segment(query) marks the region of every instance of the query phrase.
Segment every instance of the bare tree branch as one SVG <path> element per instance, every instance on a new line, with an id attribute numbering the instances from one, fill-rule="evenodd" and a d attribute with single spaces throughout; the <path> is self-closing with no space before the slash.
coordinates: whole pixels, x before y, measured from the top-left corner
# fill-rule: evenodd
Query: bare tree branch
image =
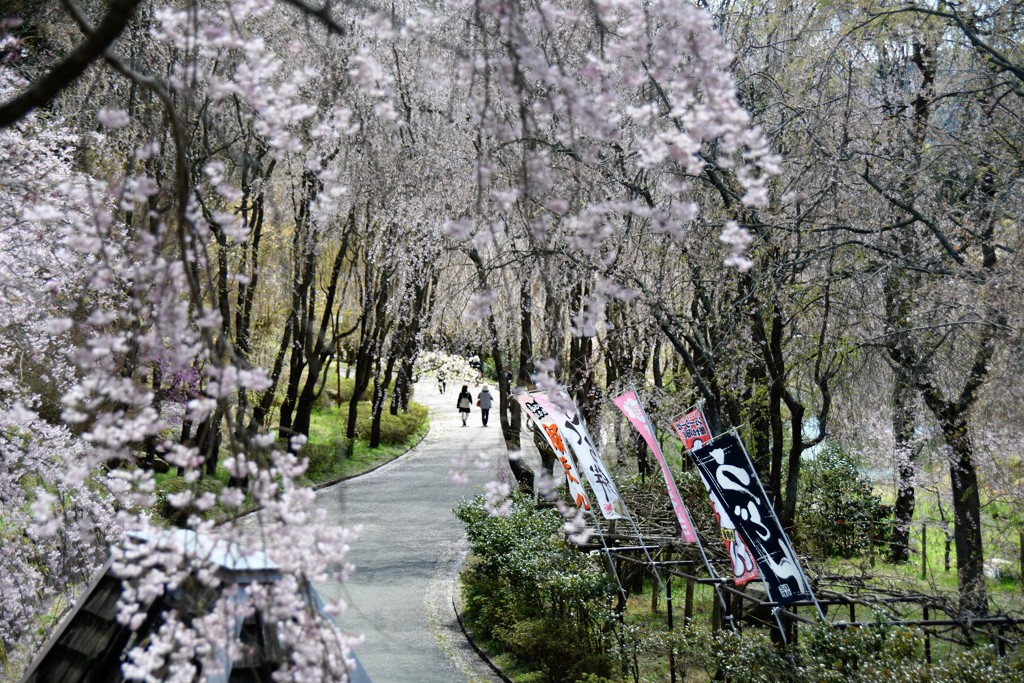
<path id="1" fill-rule="evenodd" d="M 325 4 L 319 8 L 313 6 L 301 0 L 282 0 L 287 4 L 299 9 L 302 13 L 306 14 L 320 21 L 327 29 L 331 33 L 342 37 L 346 32 L 344 28 L 334 20 L 331 14 L 330 2 L 325 2 Z"/>
<path id="2" fill-rule="evenodd" d="M 71 54 L 40 79 L 31 84 L 27 89 L 18 96 L 0 106 L 0 129 L 12 126 L 33 110 L 47 104 L 79 78 L 86 68 L 102 56 L 124 30 L 141 0 L 111 0 L 108 11 L 100 23 Z"/>

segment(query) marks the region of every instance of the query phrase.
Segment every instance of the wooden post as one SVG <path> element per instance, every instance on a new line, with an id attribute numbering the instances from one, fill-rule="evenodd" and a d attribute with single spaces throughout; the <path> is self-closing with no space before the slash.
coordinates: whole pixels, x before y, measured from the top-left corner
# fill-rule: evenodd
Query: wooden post
<path id="1" fill-rule="evenodd" d="M 656 575 L 652 567 L 651 578 L 652 587 L 651 608 L 652 613 L 657 613 L 658 610 L 659 596 L 660 595 L 657 584 L 658 583 Z"/>
<path id="2" fill-rule="evenodd" d="M 1021 579 L 1024 583 L 1024 530 L 1019 532 L 1020 548 L 1020 567 Z"/>
<path id="3" fill-rule="evenodd" d="M 921 534 L 921 579 L 923 580 L 927 578 L 927 527 L 926 523 L 922 523 Z"/>
<path id="4" fill-rule="evenodd" d="M 692 622 L 693 614 L 694 588 L 694 580 L 687 577 L 686 582 L 684 604 L 684 624 L 688 626 Z"/>
<path id="5" fill-rule="evenodd" d="M 927 626 L 925 628 L 925 660 L 929 667 L 932 663 L 932 635 Z M 928 622 L 928 605 L 925 605 L 925 612 L 923 621 Z"/>
<path id="6" fill-rule="evenodd" d="M 666 578 L 666 600 L 667 622 L 667 627 L 670 632 L 673 631 L 673 606 L 671 582 L 671 573 Z M 670 679 L 671 683 L 676 683 L 676 676 L 674 656 L 674 647 L 670 647 L 669 652 Z"/>
<path id="7" fill-rule="evenodd" d="M 792 646 L 795 648 L 798 644 L 798 628 L 799 622 L 796 618 L 791 620 L 791 629 L 792 636 L 790 641 Z M 795 616 L 797 613 L 797 607 L 795 604 L 791 606 L 791 610 Z"/>

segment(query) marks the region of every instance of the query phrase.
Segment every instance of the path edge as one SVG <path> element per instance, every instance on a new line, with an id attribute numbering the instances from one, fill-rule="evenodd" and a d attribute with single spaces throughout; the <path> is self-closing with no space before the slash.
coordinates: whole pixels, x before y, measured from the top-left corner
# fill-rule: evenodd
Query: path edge
<path id="1" fill-rule="evenodd" d="M 506 683 L 515 683 L 515 681 L 509 677 L 493 662 L 488 654 L 482 647 L 477 644 L 459 611 L 456 598 L 454 592 L 451 600 L 452 608 L 460 628 L 466 640 L 477 654 L 500 679 Z M 456 588 L 461 589 L 461 581 L 457 578 L 454 582 Z"/>

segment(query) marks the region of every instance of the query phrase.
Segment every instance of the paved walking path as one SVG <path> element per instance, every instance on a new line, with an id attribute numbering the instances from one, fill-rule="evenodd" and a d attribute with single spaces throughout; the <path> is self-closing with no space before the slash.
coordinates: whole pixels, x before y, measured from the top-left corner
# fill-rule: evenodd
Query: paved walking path
<path id="1" fill-rule="evenodd" d="M 324 597 L 344 596 L 350 605 L 339 624 L 347 631 L 364 634 L 365 642 L 355 650 L 374 683 L 499 681 L 465 641 L 452 608 L 453 586 L 467 547 L 461 524 L 450 511 L 460 500 L 478 494 L 506 456 L 496 409 L 492 411 L 489 426 L 482 428 L 479 409 L 474 407 L 467 427 L 462 426 L 455 405 L 461 383 L 448 385 L 446 394 L 439 394 L 433 378 L 424 378 L 416 387 L 416 400 L 430 407 L 431 430 L 425 439 L 409 453 L 373 472 L 319 491 L 315 504 L 328 513 L 330 521 L 362 526 L 362 534 L 348 557 L 356 568 L 347 582 L 316 586 Z M 484 471 L 470 466 L 465 470 L 472 483 L 458 487 L 449 475 L 455 457 L 466 453 L 471 461 L 480 452 L 487 453 L 489 465 Z M 536 451 L 524 434 L 527 459 L 536 459 Z M 482 387 L 470 384 L 474 397 Z"/>

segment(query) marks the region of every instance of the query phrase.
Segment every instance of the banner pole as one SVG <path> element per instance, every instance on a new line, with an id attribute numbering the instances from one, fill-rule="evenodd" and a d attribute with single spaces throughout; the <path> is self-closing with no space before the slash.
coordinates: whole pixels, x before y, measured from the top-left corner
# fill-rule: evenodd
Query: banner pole
<path id="1" fill-rule="evenodd" d="M 700 552 L 700 558 L 708 571 L 709 577 L 716 580 L 714 585 L 715 596 L 718 600 L 722 608 L 722 613 L 723 617 L 728 618 L 729 625 L 729 629 L 734 632 L 736 631 L 736 626 L 733 620 L 731 610 L 727 609 L 725 601 L 719 581 L 720 578 L 711 562 L 708 558 L 708 554 L 700 540 L 692 519 L 690 519 L 690 525 L 693 529 L 693 538 L 698 551 Z M 636 396 L 640 409 L 643 413 L 644 421 L 653 429 L 655 424 L 651 421 L 643 402 L 640 398 L 640 394 L 635 385 L 631 384 L 630 388 Z M 655 567 L 654 571 L 658 578 L 658 582 L 662 584 L 662 578 Z M 648 553 L 647 559 L 653 561 Z M 675 485 L 675 477 L 673 477 L 673 485 Z M 645 545 L 641 539 L 641 545 Z M 689 517 L 689 512 L 687 511 L 687 517 Z M 639 528 L 637 531 L 639 537 Z"/>

